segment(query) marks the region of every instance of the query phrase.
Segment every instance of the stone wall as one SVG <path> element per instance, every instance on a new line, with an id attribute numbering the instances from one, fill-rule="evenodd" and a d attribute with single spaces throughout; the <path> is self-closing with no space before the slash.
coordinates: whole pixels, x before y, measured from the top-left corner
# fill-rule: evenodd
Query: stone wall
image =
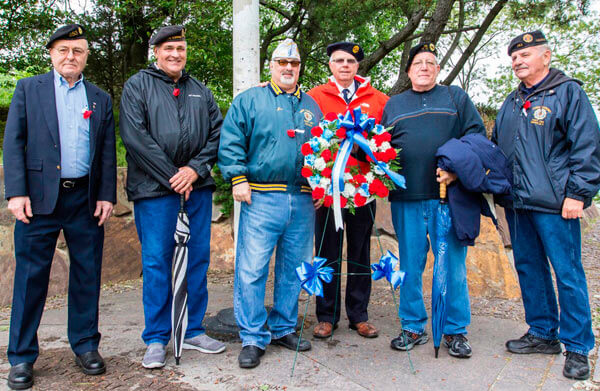
<path id="1" fill-rule="evenodd" d="M 481 233 L 474 246 L 468 249 L 467 264 L 470 292 L 472 296 L 487 297 L 518 298 L 520 294 L 515 272 L 511 262 L 507 256 L 500 237 L 491 221 L 487 218 L 482 218 Z M 126 170 L 118 169 L 118 201 L 114 211 L 114 216 L 106 223 L 106 235 L 102 273 L 102 282 L 106 283 L 138 278 L 141 274 L 140 247 L 133 219 L 133 205 L 127 201 L 124 186 Z M 14 250 L 13 239 L 14 219 L 6 208 L 7 203 L 4 199 L 4 186 L 0 186 L 0 287 L 0 307 L 11 303 L 14 271 Z M 211 270 L 232 271 L 234 266 L 233 233 L 231 219 L 224 219 L 218 211 L 219 207 L 214 205 L 211 241 Z M 378 201 L 376 221 L 379 237 L 374 233 L 371 246 L 372 250 L 371 259 L 374 264 L 381 257 L 380 242 L 384 251 L 390 250 L 397 255 L 397 244 L 391 220 L 389 202 Z M 67 289 L 69 262 L 68 250 L 61 234 L 58 242 L 51 272 L 49 291 L 50 296 L 65 293 Z M 424 279 L 424 290 L 431 291 L 432 255 L 430 251 Z M 587 212 L 590 218 L 596 218 L 598 214 L 594 206 L 594 211 Z M 4 172 L 0 165 L 0 184 L 4 182 Z"/>

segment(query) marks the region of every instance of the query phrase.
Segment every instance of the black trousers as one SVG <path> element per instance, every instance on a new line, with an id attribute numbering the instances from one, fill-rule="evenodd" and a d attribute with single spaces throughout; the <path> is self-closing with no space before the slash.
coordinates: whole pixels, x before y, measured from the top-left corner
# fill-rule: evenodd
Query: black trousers
<path id="1" fill-rule="evenodd" d="M 317 256 L 327 258 L 327 265 L 333 267 L 334 275 L 331 282 L 324 284 L 324 297 L 316 297 L 316 314 L 319 322 L 329 322 L 335 325 L 340 319 L 341 297 L 339 275 L 341 268 L 341 252 L 343 241 L 343 235 L 345 231 L 347 244 L 347 281 L 345 299 L 346 312 L 350 323 L 354 324 L 368 320 L 368 314 L 367 309 L 370 297 L 371 289 L 370 254 L 370 241 L 376 210 L 376 205 L 374 201 L 366 205 L 355 209 L 355 216 L 345 209 L 342 210 L 342 216 L 345 223 L 345 229 L 335 232 L 333 209 L 322 207 L 316 211 L 315 232 L 315 247 Z M 363 273 L 357 275 L 352 273 Z"/>
<path id="2" fill-rule="evenodd" d="M 98 220 L 90 216 L 88 205 L 88 194 L 87 185 L 70 189 L 61 188 L 55 210 L 49 215 L 34 215 L 29 224 L 16 221 L 14 236 L 16 264 L 8 352 L 9 362 L 13 365 L 25 362 L 34 363 L 39 353 L 37 333 L 46 299 L 51 265 L 58 236 L 62 228 L 68 248 L 70 260 L 68 295 L 68 338 L 73 351 L 78 355 L 98 348 L 100 337 L 98 330 L 98 304 L 100 289 L 101 267 L 104 233 L 104 228 L 98 226 Z"/>

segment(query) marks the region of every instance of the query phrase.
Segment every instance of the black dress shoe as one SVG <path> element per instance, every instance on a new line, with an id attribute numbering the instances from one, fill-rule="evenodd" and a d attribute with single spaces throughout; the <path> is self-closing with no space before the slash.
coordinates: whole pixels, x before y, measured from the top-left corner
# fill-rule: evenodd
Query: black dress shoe
<path id="1" fill-rule="evenodd" d="M 520 338 L 515 340 L 510 340 L 506 342 L 506 349 L 512 353 L 523 354 L 537 353 L 550 354 L 559 354 L 562 350 L 559 340 L 548 340 L 537 337 L 527 333 Z"/>
<path id="2" fill-rule="evenodd" d="M 33 383 L 33 364 L 29 363 L 21 363 L 11 367 L 7 382 L 9 387 L 14 390 L 22 390 L 27 389 L 32 387 Z"/>
<path id="3" fill-rule="evenodd" d="M 272 339 L 270 344 L 279 345 L 295 351 L 298 348 L 299 351 L 307 351 L 311 349 L 311 343 L 307 340 L 301 338 L 300 343 L 298 346 L 299 336 L 295 332 L 290 334 L 289 334 L 277 339 Z"/>
<path id="4" fill-rule="evenodd" d="M 239 366 L 242 368 L 254 368 L 260 364 L 260 357 L 264 355 L 265 351 L 256 346 L 249 345 L 243 347 L 240 353 L 238 358 Z"/>
<path id="5" fill-rule="evenodd" d="M 565 364 L 563 370 L 563 375 L 568 378 L 579 380 L 584 380 L 588 379 L 590 374 L 590 370 L 587 356 L 572 352 L 567 351 L 563 354 L 566 356 Z"/>
<path id="6" fill-rule="evenodd" d="M 103 373 L 106 371 L 106 367 L 104 361 L 98 352 L 99 351 L 91 351 L 76 356 L 75 360 L 77 364 L 82 370 L 84 374 L 89 375 L 98 375 Z"/>

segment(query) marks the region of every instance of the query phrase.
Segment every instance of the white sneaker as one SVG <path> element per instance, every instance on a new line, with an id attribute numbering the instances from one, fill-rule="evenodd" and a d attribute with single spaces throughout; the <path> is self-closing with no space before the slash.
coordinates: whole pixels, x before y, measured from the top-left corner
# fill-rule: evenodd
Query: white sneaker
<path id="1" fill-rule="evenodd" d="M 164 367 L 166 363 L 166 348 L 164 344 L 158 343 L 152 343 L 148 345 L 148 346 L 142 362 L 142 366 L 147 369 L 160 368 Z"/>
<path id="2" fill-rule="evenodd" d="M 185 339 L 183 345 L 183 349 L 190 349 L 197 350 L 203 353 L 214 354 L 223 352 L 226 348 L 225 344 L 206 335 L 207 334 L 203 334 L 189 339 Z"/>

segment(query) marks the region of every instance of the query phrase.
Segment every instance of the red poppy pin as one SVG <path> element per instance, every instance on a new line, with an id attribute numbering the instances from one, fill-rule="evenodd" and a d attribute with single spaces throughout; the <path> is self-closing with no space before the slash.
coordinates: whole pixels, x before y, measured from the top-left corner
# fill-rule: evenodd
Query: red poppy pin
<path id="1" fill-rule="evenodd" d="M 287 131 L 287 135 L 292 138 L 296 137 L 295 136 L 295 130 L 293 129 L 288 129 Z"/>
<path id="2" fill-rule="evenodd" d="M 90 118 L 91 114 L 92 116 L 92 111 L 85 107 L 82 111 L 83 118 L 86 119 Z"/>
<path id="3" fill-rule="evenodd" d="M 178 97 L 180 93 L 180 89 L 179 88 L 175 88 L 173 91 L 173 95 L 176 97 Z"/>
<path id="4" fill-rule="evenodd" d="M 527 116 L 527 108 L 528 110 L 531 106 L 531 102 L 528 100 L 526 101 L 525 101 L 522 107 L 522 110 L 524 115 Z"/>

